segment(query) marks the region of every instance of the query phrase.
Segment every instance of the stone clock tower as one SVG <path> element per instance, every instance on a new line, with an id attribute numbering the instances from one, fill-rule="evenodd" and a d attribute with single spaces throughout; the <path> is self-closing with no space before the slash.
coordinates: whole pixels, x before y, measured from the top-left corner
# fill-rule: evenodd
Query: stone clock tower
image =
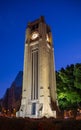
<path id="1" fill-rule="evenodd" d="M 41 16 L 40 18 L 32 22 L 28 23 L 27 29 L 26 30 L 25 43 L 24 62 L 23 82 L 22 93 L 22 97 L 20 110 L 17 112 L 17 116 L 20 117 L 26 117 L 39 118 L 44 116 L 49 117 L 56 117 L 56 112 L 55 108 L 56 100 L 56 83 L 54 65 L 54 52 L 52 40 L 52 36 L 50 28 L 46 23 L 44 19 L 45 18 Z"/>

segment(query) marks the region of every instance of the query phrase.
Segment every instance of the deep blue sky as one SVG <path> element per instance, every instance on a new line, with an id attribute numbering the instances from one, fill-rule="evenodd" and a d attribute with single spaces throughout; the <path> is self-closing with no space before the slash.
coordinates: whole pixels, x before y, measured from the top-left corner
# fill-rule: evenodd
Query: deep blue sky
<path id="1" fill-rule="evenodd" d="M 80 0 L 31 0 L 0 0 L 0 96 L 1 98 L 4 94 L 6 90 L 6 88 L 10 87 L 10 86 L 12 82 L 15 78 L 18 72 L 23 69 L 24 46 L 25 32 L 25 30 L 28 22 L 34 20 L 38 18 L 42 15 L 45 16 L 46 21 L 51 27 L 53 36 L 55 55 L 55 62 L 56 70 L 58 70 L 62 67 L 66 67 L 68 63 L 69 64 L 80 62 L 81 62 L 81 4 Z"/>

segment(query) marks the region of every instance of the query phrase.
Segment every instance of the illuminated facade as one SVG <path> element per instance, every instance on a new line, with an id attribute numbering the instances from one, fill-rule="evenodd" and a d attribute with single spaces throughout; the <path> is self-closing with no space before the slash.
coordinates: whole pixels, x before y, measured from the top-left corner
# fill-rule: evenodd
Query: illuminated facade
<path id="1" fill-rule="evenodd" d="M 28 24 L 28 26 L 26 30 L 25 44 L 24 63 L 23 81 L 22 96 L 21 105 L 20 109 L 17 113 L 17 116 L 20 117 L 28 117 L 39 118 L 44 116 L 49 117 L 56 117 L 56 111 L 54 108 L 54 104 L 56 104 L 56 83 L 54 65 L 54 51 L 52 41 L 52 36 L 50 28 L 46 23 L 44 19 L 45 18 L 41 16 L 40 18 Z"/>

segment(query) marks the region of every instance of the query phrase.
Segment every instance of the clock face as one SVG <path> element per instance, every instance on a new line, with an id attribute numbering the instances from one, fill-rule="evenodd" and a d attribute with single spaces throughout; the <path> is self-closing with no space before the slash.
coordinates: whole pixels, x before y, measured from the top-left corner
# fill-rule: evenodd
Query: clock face
<path id="1" fill-rule="evenodd" d="M 39 33 L 38 32 L 34 32 L 33 34 L 32 32 L 31 38 L 32 40 L 36 39 L 39 35 Z"/>

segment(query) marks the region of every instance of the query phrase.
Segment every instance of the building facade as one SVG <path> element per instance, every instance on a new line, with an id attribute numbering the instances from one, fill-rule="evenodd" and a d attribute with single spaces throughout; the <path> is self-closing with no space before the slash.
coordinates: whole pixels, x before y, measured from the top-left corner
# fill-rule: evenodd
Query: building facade
<path id="1" fill-rule="evenodd" d="M 17 112 L 17 116 L 20 117 L 28 117 L 39 118 L 44 116 L 49 117 L 56 117 L 56 111 L 54 107 L 55 107 L 56 101 L 56 81 L 55 76 L 54 57 L 54 50 L 52 40 L 52 34 L 49 26 L 47 25 L 43 16 L 40 17 L 40 18 L 32 22 L 28 23 L 28 25 L 26 31 L 25 42 L 24 61 L 24 65 L 23 80 L 22 97 L 20 110 Z"/>

